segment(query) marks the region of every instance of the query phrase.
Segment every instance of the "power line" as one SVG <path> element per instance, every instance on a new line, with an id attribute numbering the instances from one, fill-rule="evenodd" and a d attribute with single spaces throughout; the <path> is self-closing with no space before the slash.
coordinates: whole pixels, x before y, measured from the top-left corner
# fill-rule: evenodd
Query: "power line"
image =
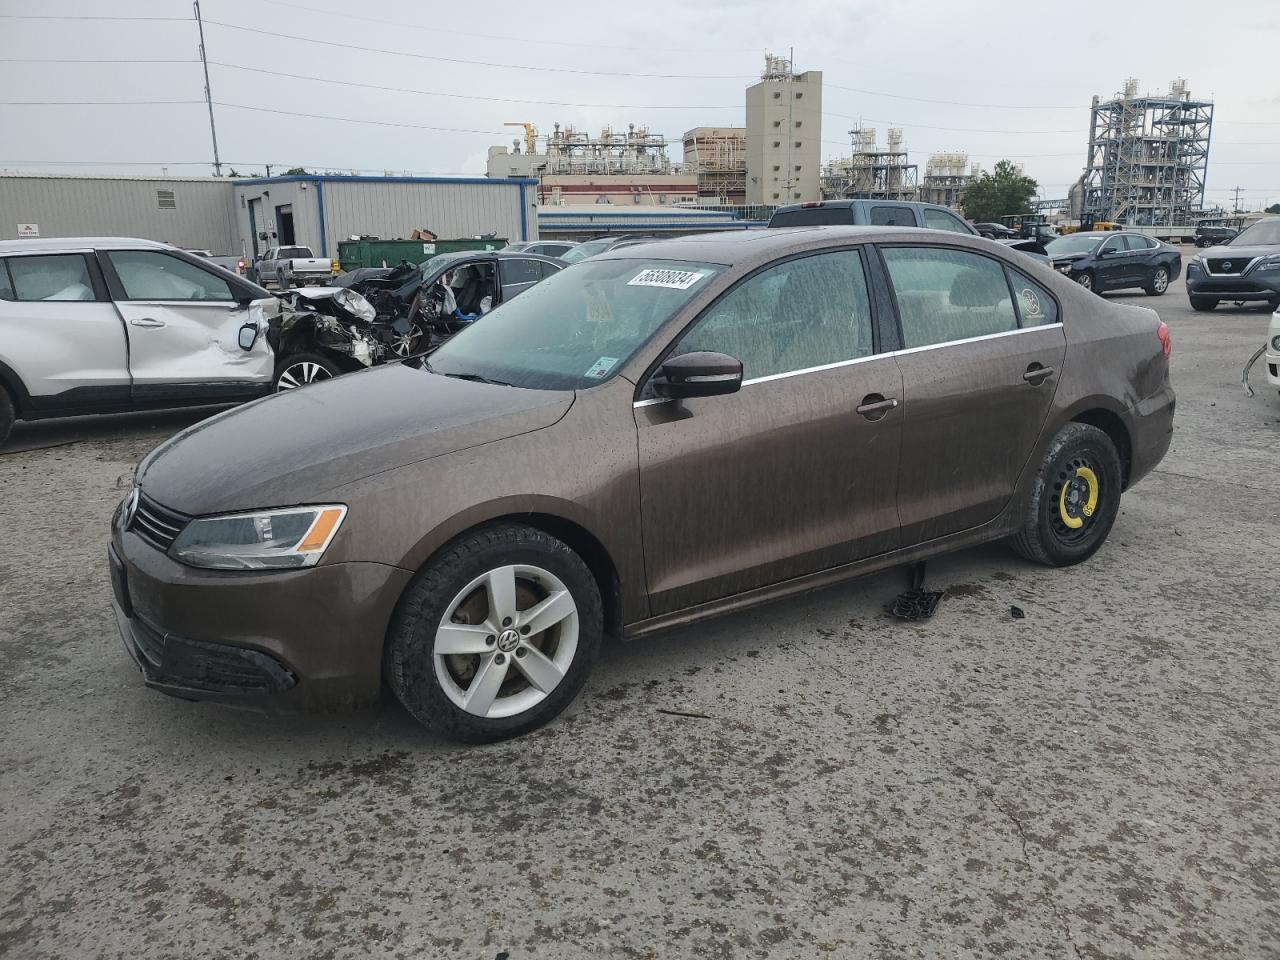
<path id="1" fill-rule="evenodd" d="M 833 89 L 865 95 L 939 105 L 999 109 L 1036 110 L 1081 110 L 1085 108 L 1080 105 L 1062 106 L 1050 106 L 1018 105 L 994 103 L 978 103 L 925 98 L 850 87 L 824 82 L 824 86 Z"/>
<path id="2" fill-rule="evenodd" d="M 346 50 L 351 50 L 437 62 L 505 69 L 585 75 L 659 79 L 743 80 L 743 75 L 691 75 L 587 70 L 556 67 L 544 67 L 445 57 L 343 43 L 269 31 L 207 19 L 204 24 L 280 39 L 288 39 Z"/>
<path id="3" fill-rule="evenodd" d="M 0 14 L 0 19 L 23 20 L 70 21 L 119 21 L 142 22 L 189 22 L 194 18 L 188 17 L 150 16 L 118 16 L 96 15 L 34 15 Z"/>
<path id="4" fill-rule="evenodd" d="M 400 128 L 425 130 L 439 132 L 479 134 L 498 136 L 505 136 L 508 132 L 478 129 L 444 127 L 397 122 L 381 121 L 365 118 L 356 118 L 295 112 L 219 101 L 212 101 L 218 106 L 263 113 L 311 119 L 326 120 Z M 205 101 L 191 101 L 201 103 Z"/>
<path id="5" fill-rule="evenodd" d="M 271 76 L 365 89 L 456 99 L 515 104 L 530 104 L 563 107 L 622 109 L 650 109 L 705 110 L 738 109 L 742 104 L 711 106 L 689 106 L 679 105 L 582 103 L 527 99 L 480 96 L 365 83 L 277 71 L 261 68 L 210 60 L 210 65 Z"/>
<path id="6" fill-rule="evenodd" d="M 642 47 L 599 43 L 580 43 L 569 41 L 546 40 L 507 35 L 495 35 L 455 30 L 436 26 L 385 19 L 313 7 L 281 0 L 258 0 L 258 2 L 294 9 L 357 20 L 364 22 L 482 39 L 516 42 L 522 44 L 538 44 L 573 48 L 625 50 L 650 54 L 654 52 L 704 55 L 708 53 L 721 54 L 736 54 L 755 53 L 756 49 L 726 50 L 703 50 Z"/>
<path id="7" fill-rule="evenodd" d="M 0 101 L 0 106 L 126 106 L 149 105 L 186 105 L 204 103 L 204 100 L 131 100 L 127 101 Z"/>
<path id="8" fill-rule="evenodd" d="M 0 58 L 0 63 L 47 64 L 109 64 L 113 65 L 126 64 L 185 64 L 201 62 L 198 58 L 116 59 L 81 58 Z"/>

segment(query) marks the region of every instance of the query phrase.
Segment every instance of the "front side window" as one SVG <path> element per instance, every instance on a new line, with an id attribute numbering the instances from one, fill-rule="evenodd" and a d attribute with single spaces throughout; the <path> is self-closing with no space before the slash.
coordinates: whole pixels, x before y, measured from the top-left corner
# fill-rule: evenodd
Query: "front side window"
<path id="1" fill-rule="evenodd" d="M 1108 238 L 1101 248 L 1101 252 L 1112 253 L 1112 254 L 1124 252 L 1128 250 L 1127 238 L 1122 235 Z"/>
<path id="2" fill-rule="evenodd" d="M 858 251 L 846 250 L 788 260 L 746 279 L 710 308 L 681 340 L 675 352 L 679 354 L 701 351 L 724 353 L 742 361 L 744 379 L 753 379 L 865 357 L 873 352 L 871 313 L 862 258 Z"/>
<path id="3" fill-rule="evenodd" d="M 12 257 L 7 260 L 12 298 L 21 301 L 93 301 L 95 297 L 86 259 L 82 254 Z"/>
<path id="4" fill-rule="evenodd" d="M 924 209 L 924 227 L 968 234 L 972 233 L 964 223 L 954 216 L 938 210 Z"/>
<path id="5" fill-rule="evenodd" d="M 474 375 L 527 388 L 560 390 L 585 389 L 607 380 L 625 365 L 631 356 L 696 296 L 725 268 L 718 265 L 685 261 L 638 259 L 590 259 L 554 275 L 494 309 L 482 322 L 468 326 L 430 355 L 431 371 L 454 376 Z"/>
<path id="6" fill-rule="evenodd" d="M 109 251 L 108 256 L 120 280 L 127 300 L 207 301 L 226 302 L 234 299 L 229 285 L 224 279 L 182 259 L 167 254 L 148 251 Z"/>
<path id="7" fill-rule="evenodd" d="M 912 348 L 1011 331 L 1019 326 L 1002 265 L 993 259 L 966 251 L 927 247 L 886 247 L 883 252 L 896 297 L 905 347 Z"/>
<path id="8" fill-rule="evenodd" d="M 537 261 L 522 259 L 501 260 L 499 266 L 503 287 L 539 282 L 540 276 Z"/>

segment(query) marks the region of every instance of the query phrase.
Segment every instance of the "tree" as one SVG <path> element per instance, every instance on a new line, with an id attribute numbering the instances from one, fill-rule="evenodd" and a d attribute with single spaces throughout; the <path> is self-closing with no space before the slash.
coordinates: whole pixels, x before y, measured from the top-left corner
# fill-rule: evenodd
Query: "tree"
<path id="1" fill-rule="evenodd" d="M 284 176 L 303 176 L 310 175 L 309 171 L 302 167 L 294 167 L 285 171 Z"/>
<path id="2" fill-rule="evenodd" d="M 1280 203 L 1276 203 L 1269 206 L 1264 211 L 1269 214 L 1280 214 Z"/>
<path id="3" fill-rule="evenodd" d="M 1030 202 L 1038 190 L 1037 181 L 1022 174 L 1013 162 L 1001 159 L 992 172 L 984 172 L 965 189 L 961 199 L 961 204 L 967 217 L 973 221 L 988 222 L 997 222 L 1004 216 L 1031 212 Z"/>

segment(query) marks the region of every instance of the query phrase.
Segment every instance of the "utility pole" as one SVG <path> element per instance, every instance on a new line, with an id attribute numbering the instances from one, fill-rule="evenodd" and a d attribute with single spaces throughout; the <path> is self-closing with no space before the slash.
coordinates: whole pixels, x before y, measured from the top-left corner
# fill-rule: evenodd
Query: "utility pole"
<path id="1" fill-rule="evenodd" d="M 792 145 L 794 134 L 793 112 L 794 94 L 792 85 L 794 80 L 794 49 L 792 46 L 789 50 L 787 65 L 788 128 L 787 137 L 787 171 L 783 182 L 786 195 L 783 202 L 792 203 L 793 182 Z"/>
<path id="2" fill-rule="evenodd" d="M 264 164 L 266 173 L 266 177 L 270 178 L 271 174 L 271 164 Z"/>
<path id="3" fill-rule="evenodd" d="M 1239 213 L 1240 211 L 1239 195 L 1242 189 L 1237 185 L 1234 189 L 1234 194 L 1233 213 Z"/>
<path id="4" fill-rule="evenodd" d="M 219 155 L 215 123 L 203 29 L 203 25 L 199 0 L 193 0 L 194 15 L 198 25 L 199 41 L 199 53 L 203 69 L 204 81 L 204 91 L 208 109 L 212 141 L 215 175 L 221 177 L 221 165 Z"/>

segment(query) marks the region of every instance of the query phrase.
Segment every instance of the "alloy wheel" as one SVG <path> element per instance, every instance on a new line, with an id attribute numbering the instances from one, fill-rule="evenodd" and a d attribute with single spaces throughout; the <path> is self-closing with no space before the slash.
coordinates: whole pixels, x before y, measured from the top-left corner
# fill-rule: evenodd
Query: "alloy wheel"
<path id="1" fill-rule="evenodd" d="M 331 378 L 332 374 L 321 365 L 310 361 L 302 361 L 289 366 L 280 375 L 277 386 L 278 391 L 288 390 Z"/>
<path id="2" fill-rule="evenodd" d="M 422 338 L 422 330 L 414 323 L 408 332 L 398 335 L 391 341 L 390 348 L 395 355 L 402 358 L 410 357 L 417 352 Z"/>
<path id="3" fill-rule="evenodd" d="M 1153 277 L 1152 285 L 1154 290 L 1158 293 L 1164 293 L 1167 289 L 1169 280 L 1168 271 L 1162 267 L 1156 270 Z"/>
<path id="4" fill-rule="evenodd" d="M 498 718 L 521 714 L 537 706 L 556 689 L 572 665 L 578 646 L 579 616 L 576 602 L 564 583 L 545 568 L 526 564 L 497 567 L 472 580 L 452 599 L 434 635 L 433 656 L 437 680 L 446 695 L 459 708 L 477 717 Z"/>
<path id="5" fill-rule="evenodd" d="M 1081 273 L 1076 278 L 1076 282 L 1082 287 L 1087 290 L 1091 290 L 1093 287 L 1093 283 L 1092 276 L 1087 273 Z"/>

